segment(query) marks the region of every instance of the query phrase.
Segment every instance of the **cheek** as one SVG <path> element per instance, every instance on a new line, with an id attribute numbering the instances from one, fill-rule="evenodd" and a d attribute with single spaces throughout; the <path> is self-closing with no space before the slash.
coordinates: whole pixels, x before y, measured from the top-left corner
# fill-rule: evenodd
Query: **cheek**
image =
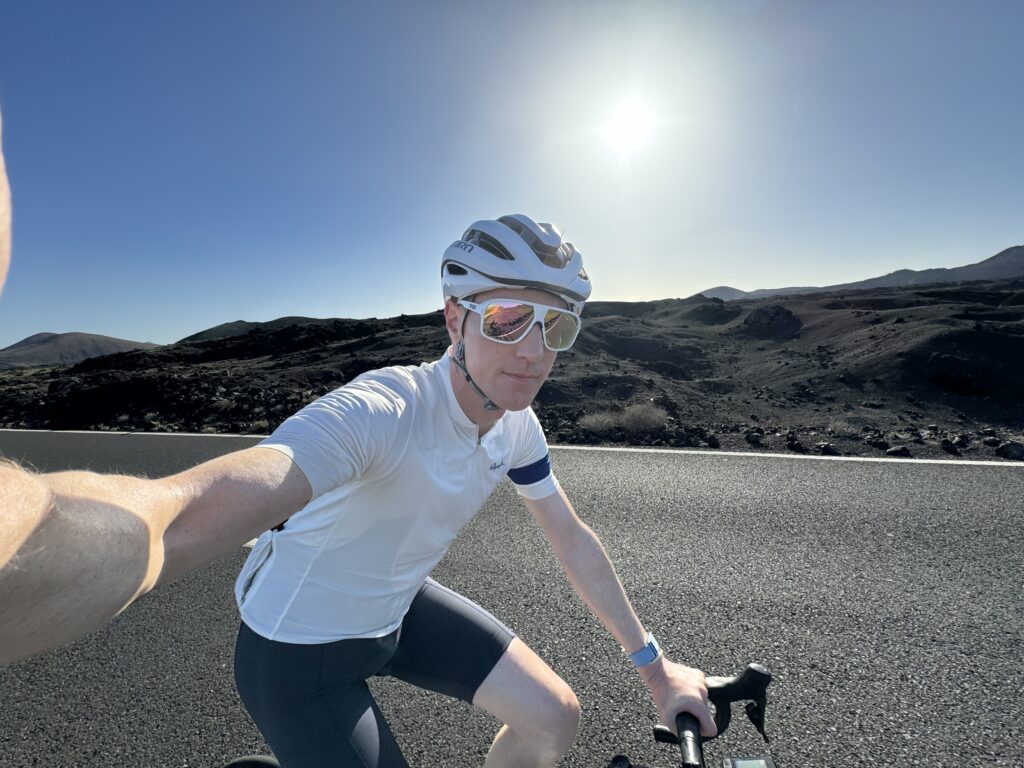
<path id="1" fill-rule="evenodd" d="M 482 338 L 474 334 L 473 338 L 466 338 L 467 355 L 470 359 L 471 363 L 475 361 L 475 367 L 481 376 L 489 375 L 495 368 L 499 367 L 501 350 L 499 345 Z"/>

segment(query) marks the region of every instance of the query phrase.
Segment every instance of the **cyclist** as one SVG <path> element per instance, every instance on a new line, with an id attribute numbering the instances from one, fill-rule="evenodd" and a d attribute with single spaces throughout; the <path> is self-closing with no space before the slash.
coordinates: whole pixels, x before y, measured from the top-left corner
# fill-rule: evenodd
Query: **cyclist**
<path id="1" fill-rule="evenodd" d="M 296 512 L 280 530 L 264 535 L 254 550 L 238 586 L 242 615 L 258 626 L 239 630 L 239 689 L 247 687 L 246 646 L 290 647 L 331 649 L 376 643 L 392 658 L 378 670 L 467 697 L 505 722 L 487 760 L 498 766 L 518 756 L 542 764 L 567 749 L 576 726 L 578 703 L 566 685 L 502 624 L 478 607 L 426 579 L 412 591 L 408 577 L 442 554 L 446 541 L 474 511 L 461 496 L 456 505 L 418 506 L 422 516 L 438 515 L 438 527 L 416 527 L 435 534 L 392 552 L 396 585 L 356 579 L 346 587 L 348 599 L 365 598 L 366 617 L 338 616 L 341 639 L 323 644 L 323 626 L 310 625 L 305 642 L 289 643 L 283 634 L 262 637 L 275 585 L 288 587 L 287 562 L 295 563 L 324 516 L 373 480 L 372 472 L 355 481 L 355 470 L 387 469 L 378 452 L 388 439 L 407 437 L 423 472 L 436 460 L 435 500 L 443 477 L 464 477 L 467 466 L 435 451 L 444 422 L 423 417 L 449 415 L 448 430 L 468 435 L 477 428 L 475 451 L 495 451 L 500 460 L 477 466 L 474 489 L 480 505 L 500 473 L 507 470 L 550 538 L 577 591 L 633 657 L 652 692 L 663 720 L 671 726 L 676 710 L 693 711 L 701 720 L 704 736 L 713 735 L 702 672 L 667 661 L 648 638 L 628 602 L 599 542 L 575 515 L 549 470 L 542 432 L 528 406 L 550 369 L 557 349 L 566 348 L 578 331 L 578 314 L 590 292 L 577 255 L 551 228 L 541 226 L 513 217 L 510 254 L 529 248 L 536 260 L 561 276 L 528 284 L 505 271 L 505 258 L 487 256 L 495 271 L 477 272 L 467 257 L 482 258 L 493 221 L 450 251 L 445 316 L 453 347 L 445 358 L 418 369 L 385 369 L 324 398 L 290 420 L 264 445 L 219 457 L 167 478 L 151 479 L 73 471 L 39 475 L 0 459 L 0 663 L 7 663 L 72 641 L 103 625 L 141 595 L 227 553 Z M 478 654 L 474 659 L 456 658 L 451 678 L 417 679 L 422 661 L 436 658 L 431 632 L 413 632 L 416 616 L 445 613 L 448 632 L 465 619 L 474 642 L 454 647 Z M 335 419 L 335 436 L 350 428 L 348 454 L 324 476 L 316 451 L 340 446 L 302 439 L 331 421 L 323 411 L 364 408 L 362 418 Z M 3 155 L 0 151 L 0 286 L 10 254 L 10 207 Z M 529 303 L 548 306 L 550 310 L 533 307 L 523 336 L 503 324 Z M 379 535 L 382 517 L 402 510 L 380 506 L 362 519 Z M 435 387 L 447 365 L 451 385 L 442 402 Z M 274 702 L 250 691 L 243 693 L 251 710 Z M 385 616 L 373 632 L 351 623 Z M 298 640 L 295 616 L 277 625 Z M 364 432 L 371 416 L 374 431 L 391 416 L 391 432 Z M 405 447 L 392 442 L 393 458 L 405 460 Z M 315 595 L 315 586 L 306 581 L 295 594 Z M 255 713 L 266 734 L 275 726 Z M 402 764 L 396 749 L 382 758 Z M 377 634 L 401 618 L 391 634 Z M 494 282 L 471 287 L 477 276 Z M 373 603 L 375 589 L 388 600 Z"/>
<path id="2" fill-rule="evenodd" d="M 242 620 L 236 646 L 235 677 L 241 698 L 272 750 L 285 767 L 321 765 L 400 766 L 407 765 L 365 681 L 373 675 L 390 676 L 473 703 L 503 721 L 485 765 L 553 765 L 571 746 L 578 726 L 579 704 L 571 689 L 505 625 L 477 604 L 428 578 L 450 543 L 506 475 L 542 527 L 576 591 L 632 657 L 668 725 L 685 708 L 700 717 L 705 735 L 714 734 L 703 673 L 667 660 L 634 613 L 598 538 L 577 516 L 553 474 L 543 432 L 530 406 L 560 351 L 570 348 L 580 330 L 580 313 L 592 290 L 578 251 L 553 226 L 516 215 L 476 222 L 445 251 L 441 263 L 445 322 L 452 344 L 439 360 L 421 365 L 370 371 L 302 409 L 259 445 L 294 460 L 310 483 L 311 497 L 299 512 L 259 537 L 239 576 L 235 589 Z"/>

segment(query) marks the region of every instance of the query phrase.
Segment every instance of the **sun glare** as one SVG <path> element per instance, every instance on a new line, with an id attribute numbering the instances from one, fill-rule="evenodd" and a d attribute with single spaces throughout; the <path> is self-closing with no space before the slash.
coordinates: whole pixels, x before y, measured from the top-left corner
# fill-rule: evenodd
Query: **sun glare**
<path id="1" fill-rule="evenodd" d="M 606 143 L 623 161 L 628 159 L 648 144 L 654 132 L 656 121 L 655 115 L 648 105 L 636 97 L 621 101 L 606 117 L 601 132 Z"/>

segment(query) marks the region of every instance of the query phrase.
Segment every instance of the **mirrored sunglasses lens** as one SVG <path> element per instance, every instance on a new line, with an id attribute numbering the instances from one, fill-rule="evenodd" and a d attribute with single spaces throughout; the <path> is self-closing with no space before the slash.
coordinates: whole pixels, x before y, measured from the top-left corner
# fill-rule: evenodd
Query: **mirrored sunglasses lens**
<path id="1" fill-rule="evenodd" d="M 580 328 L 579 319 L 575 314 L 556 310 L 548 310 L 545 315 L 544 324 L 545 339 L 550 348 L 557 351 L 567 350 L 573 343 Z"/>
<path id="2" fill-rule="evenodd" d="M 515 342 L 522 338 L 531 326 L 534 312 L 531 305 L 510 302 L 493 302 L 484 307 L 483 318 L 483 333 L 490 338 L 500 341 L 509 342 Z"/>

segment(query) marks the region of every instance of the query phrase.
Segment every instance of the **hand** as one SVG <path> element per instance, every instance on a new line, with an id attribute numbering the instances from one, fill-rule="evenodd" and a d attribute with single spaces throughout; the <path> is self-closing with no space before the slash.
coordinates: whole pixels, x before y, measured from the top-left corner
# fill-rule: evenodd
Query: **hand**
<path id="1" fill-rule="evenodd" d="M 685 711 L 694 714 L 700 722 L 702 738 L 711 738 L 717 735 L 717 729 L 708 706 L 708 696 L 705 676 L 703 671 L 672 662 L 662 655 L 657 660 L 638 669 L 653 697 L 662 721 L 672 732 L 676 733 L 675 715 Z"/>

